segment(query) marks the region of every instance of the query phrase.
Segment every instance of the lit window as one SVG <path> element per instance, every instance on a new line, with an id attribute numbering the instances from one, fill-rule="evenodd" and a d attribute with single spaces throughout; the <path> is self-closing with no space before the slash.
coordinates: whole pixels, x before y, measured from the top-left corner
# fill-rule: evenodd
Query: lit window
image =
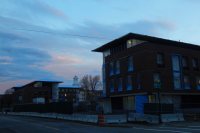
<path id="1" fill-rule="evenodd" d="M 131 56 L 129 57 L 128 58 L 128 71 L 133 71 L 134 70 L 133 61 L 133 57 Z"/>
<path id="2" fill-rule="evenodd" d="M 116 74 L 120 74 L 120 61 L 116 61 Z"/>
<path id="3" fill-rule="evenodd" d="M 34 85 L 34 87 L 42 87 L 42 82 L 36 82 Z"/>
<path id="4" fill-rule="evenodd" d="M 132 90 L 133 89 L 132 86 L 132 78 L 133 77 L 129 76 L 127 78 L 127 90 Z"/>
<path id="5" fill-rule="evenodd" d="M 127 43 L 127 48 L 133 47 L 132 46 L 132 40 L 128 40 Z"/>
<path id="6" fill-rule="evenodd" d="M 127 41 L 127 48 L 130 48 L 138 44 L 145 42 L 145 41 L 138 40 L 134 39 L 130 39 L 128 40 Z"/>
<path id="7" fill-rule="evenodd" d="M 161 87 L 161 83 L 160 74 L 159 73 L 155 73 L 153 76 L 154 82 L 154 88 L 156 89 L 160 89 Z"/>
<path id="8" fill-rule="evenodd" d="M 200 90 L 200 77 L 197 77 L 196 80 L 197 85 L 197 89 Z"/>
<path id="9" fill-rule="evenodd" d="M 184 75 L 183 77 L 184 85 L 184 89 L 190 89 L 190 81 L 188 76 Z"/>
<path id="10" fill-rule="evenodd" d="M 114 63 L 112 61 L 110 64 L 110 75 L 113 75 L 114 73 Z"/>
<path id="11" fill-rule="evenodd" d="M 119 78 L 118 81 L 118 90 L 119 92 L 122 91 L 122 78 Z"/>
<path id="12" fill-rule="evenodd" d="M 110 92 L 114 92 L 114 81 L 113 78 L 110 82 Z"/>
<path id="13" fill-rule="evenodd" d="M 162 53 L 158 53 L 156 57 L 157 65 L 162 66 L 164 65 L 164 55 Z"/>

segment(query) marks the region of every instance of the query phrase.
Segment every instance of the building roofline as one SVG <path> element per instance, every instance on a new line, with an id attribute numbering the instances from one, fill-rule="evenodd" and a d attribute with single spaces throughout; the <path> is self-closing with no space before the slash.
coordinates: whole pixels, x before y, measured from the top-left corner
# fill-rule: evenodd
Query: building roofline
<path id="1" fill-rule="evenodd" d="M 61 81 L 51 81 L 39 80 L 35 80 L 37 81 L 33 81 L 32 83 L 36 82 L 40 82 L 51 83 L 64 83 Z"/>
<path id="2" fill-rule="evenodd" d="M 13 87 L 10 89 L 13 89 L 15 91 L 21 89 L 23 87 Z"/>
<path id="3" fill-rule="evenodd" d="M 79 86 L 75 87 L 59 87 L 59 89 L 81 89 L 83 87 L 77 87 Z"/>
<path id="4" fill-rule="evenodd" d="M 96 52 L 103 52 L 105 50 L 117 45 L 121 45 L 119 44 L 124 43 L 129 39 L 136 39 L 150 42 L 154 43 L 158 43 L 162 45 L 172 46 L 179 47 L 188 48 L 193 49 L 200 50 L 200 46 L 199 45 L 183 42 L 177 41 L 166 39 L 161 38 L 152 36 L 145 35 L 133 33 L 129 33 L 125 35 L 112 41 L 105 44 L 91 51 Z"/>
<path id="5" fill-rule="evenodd" d="M 37 81 L 33 81 L 22 86 L 21 88 L 22 88 L 28 85 L 33 84 L 37 82 L 50 83 L 64 83 L 61 81 L 51 81 L 39 80 L 35 80 Z"/>

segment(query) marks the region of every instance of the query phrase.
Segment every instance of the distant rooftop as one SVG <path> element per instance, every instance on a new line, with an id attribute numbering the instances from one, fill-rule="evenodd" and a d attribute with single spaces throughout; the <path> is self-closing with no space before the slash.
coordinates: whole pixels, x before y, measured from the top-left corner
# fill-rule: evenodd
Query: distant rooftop
<path id="1" fill-rule="evenodd" d="M 105 44 L 93 50 L 95 52 L 103 52 L 103 51 L 108 49 L 114 46 L 116 46 L 126 43 L 127 40 L 132 39 L 136 39 L 150 42 L 155 43 L 159 43 L 157 44 L 163 45 L 179 47 L 192 49 L 196 50 L 200 50 L 200 46 L 198 45 L 188 43 L 177 41 L 166 39 L 156 37 L 145 35 L 133 33 L 129 33 L 125 35 L 112 41 Z"/>
<path id="2" fill-rule="evenodd" d="M 15 91 L 21 89 L 23 87 L 13 87 L 10 89 L 13 89 Z"/>
<path id="3" fill-rule="evenodd" d="M 38 81 L 33 81 L 32 83 L 36 82 L 40 82 L 51 83 L 62 83 L 62 81 L 50 81 L 40 80 L 36 80 Z"/>
<path id="4" fill-rule="evenodd" d="M 61 89 L 66 88 L 81 88 L 81 86 L 77 86 L 69 85 L 59 85 L 60 90 Z"/>
<path id="5" fill-rule="evenodd" d="M 36 82 L 49 83 L 62 83 L 62 81 L 53 81 L 45 80 L 47 81 L 43 80 L 35 80 L 37 81 L 33 81 L 27 84 L 26 84 L 23 86 L 22 87 L 32 84 L 36 83 Z"/>

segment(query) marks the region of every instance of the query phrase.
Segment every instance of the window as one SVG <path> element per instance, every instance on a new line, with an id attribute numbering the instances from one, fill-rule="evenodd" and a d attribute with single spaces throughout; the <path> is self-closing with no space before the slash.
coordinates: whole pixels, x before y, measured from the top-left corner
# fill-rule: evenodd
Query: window
<path id="1" fill-rule="evenodd" d="M 198 59 L 194 58 L 192 60 L 192 66 L 194 70 L 198 70 Z"/>
<path id="2" fill-rule="evenodd" d="M 190 81 L 188 76 L 186 75 L 184 75 L 183 78 L 184 85 L 184 89 L 190 89 Z"/>
<path id="3" fill-rule="evenodd" d="M 173 57 L 172 55 L 172 65 L 173 71 L 180 71 L 180 60 L 178 55 L 174 55 Z"/>
<path id="4" fill-rule="evenodd" d="M 34 87 L 42 87 L 42 82 L 36 82 L 34 85 Z"/>
<path id="5" fill-rule="evenodd" d="M 132 90 L 132 78 L 133 77 L 129 76 L 127 78 L 127 90 Z"/>
<path id="6" fill-rule="evenodd" d="M 116 74 L 120 74 L 120 61 L 116 61 L 116 72 L 115 70 Z"/>
<path id="7" fill-rule="evenodd" d="M 160 74 L 159 73 L 155 73 L 153 76 L 154 84 L 154 88 L 156 89 L 160 89 L 161 87 L 161 83 Z"/>
<path id="8" fill-rule="evenodd" d="M 128 41 L 127 39 L 127 48 L 130 48 L 138 44 L 140 44 L 144 42 L 145 42 L 145 41 L 133 39 L 129 39 Z"/>
<path id="9" fill-rule="evenodd" d="M 174 89 L 178 89 L 177 90 L 181 89 L 181 80 L 180 73 L 176 72 L 173 73 L 174 81 Z"/>
<path id="10" fill-rule="evenodd" d="M 113 78 L 110 82 L 110 92 L 114 92 L 114 81 Z"/>
<path id="11" fill-rule="evenodd" d="M 180 90 L 181 88 L 181 74 L 180 63 L 180 59 L 179 55 L 173 55 L 172 58 L 172 64 L 173 74 L 174 88 L 176 90 Z"/>
<path id="12" fill-rule="evenodd" d="M 110 62 L 110 75 L 113 75 L 114 73 L 114 63 L 112 62 Z"/>
<path id="13" fill-rule="evenodd" d="M 20 101 L 22 101 L 23 97 L 21 96 L 19 96 L 18 99 Z"/>
<path id="14" fill-rule="evenodd" d="M 188 67 L 188 58 L 186 57 L 182 57 L 182 67 L 185 69 L 189 68 Z"/>
<path id="15" fill-rule="evenodd" d="M 111 48 L 110 51 L 111 55 L 112 54 L 118 53 L 125 50 L 126 49 L 126 45 L 124 44 L 122 44 Z"/>
<path id="16" fill-rule="evenodd" d="M 139 73 L 137 75 L 137 89 L 141 89 L 141 77 Z"/>
<path id="17" fill-rule="evenodd" d="M 197 89 L 200 90 L 200 77 L 197 77 L 196 80 L 197 85 Z"/>
<path id="18" fill-rule="evenodd" d="M 118 81 L 118 91 L 121 92 L 122 90 L 122 78 L 119 78 Z"/>
<path id="19" fill-rule="evenodd" d="M 106 57 L 110 55 L 110 49 L 107 50 L 103 52 L 103 57 Z"/>
<path id="20" fill-rule="evenodd" d="M 134 70 L 133 61 L 133 57 L 131 56 L 129 57 L 128 58 L 128 70 L 129 72 Z"/>
<path id="21" fill-rule="evenodd" d="M 128 40 L 127 43 L 127 48 L 133 47 L 132 46 L 132 40 Z"/>
<path id="22" fill-rule="evenodd" d="M 163 66 L 164 64 L 164 55 L 162 53 L 158 53 L 156 57 L 156 61 L 158 66 Z"/>

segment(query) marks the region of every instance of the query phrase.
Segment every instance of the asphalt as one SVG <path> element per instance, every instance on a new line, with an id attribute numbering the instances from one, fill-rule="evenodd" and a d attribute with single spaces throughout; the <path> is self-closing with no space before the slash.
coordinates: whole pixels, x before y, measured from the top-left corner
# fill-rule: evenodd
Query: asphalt
<path id="1" fill-rule="evenodd" d="M 121 124 L 114 125 L 112 126 L 100 127 L 96 125 L 90 125 L 82 123 L 71 122 L 62 120 L 52 119 L 41 118 L 31 117 L 16 116 L 6 115 L 0 115 L 0 133 L 200 133 L 200 122 L 190 122 L 176 123 L 157 125 L 132 124 L 124 124 L 125 125 L 129 125 L 126 127 Z"/>

